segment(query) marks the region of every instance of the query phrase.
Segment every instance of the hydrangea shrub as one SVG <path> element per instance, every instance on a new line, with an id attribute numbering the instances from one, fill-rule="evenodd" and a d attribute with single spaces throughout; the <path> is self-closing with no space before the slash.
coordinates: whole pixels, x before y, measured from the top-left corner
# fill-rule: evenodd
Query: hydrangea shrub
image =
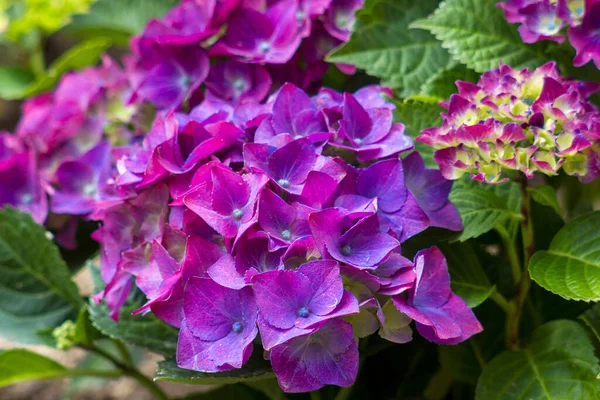
<path id="1" fill-rule="evenodd" d="M 119 58 L 103 55 L 98 66 L 72 60 L 54 89 L 26 99 L 14 132 L 0 132 L 0 247 L 0 283 L 14 298 L 0 291 L 0 310 L 6 309 L 7 323 L 0 334 L 25 343 L 46 343 L 65 350 L 77 346 L 102 356 L 115 366 L 114 371 L 69 369 L 27 349 L 0 352 L 0 386 L 37 377 L 81 376 L 134 377 L 159 400 L 169 396 L 132 364 L 127 345 L 137 345 L 163 355 L 155 378 L 174 382 L 232 384 L 215 390 L 214 396 L 287 398 L 298 392 L 331 399 L 421 396 L 428 399 L 599 398 L 597 340 L 587 332 L 597 332 L 600 272 L 596 178 L 600 172 L 600 117 L 595 104 L 600 77 L 576 69 L 596 57 L 596 2 L 509 1 L 496 5 L 479 0 L 446 0 L 436 9 L 429 3 L 400 5 L 392 0 L 180 0 L 156 0 L 158 13 L 135 32 Z M 65 32 L 85 31 L 87 22 L 120 30 L 118 16 L 106 18 L 114 0 L 97 0 L 86 16 L 75 16 Z M 84 300 L 69 277 L 86 261 L 95 282 L 94 293 Z M 101 43 L 121 45 L 120 33 L 90 29 Z M 108 338 L 120 349 L 118 357 L 100 347 Z M 575 60 L 564 42 L 566 36 L 576 50 Z M 34 315 L 38 324 L 16 322 Z M 393 45 L 399 36 L 410 49 Z M 482 42 L 477 50 L 465 35 Z M 485 48 L 489 36 L 499 44 Z M 50 296 L 45 303 L 29 296 Z M 452 27 L 463 17 L 465 28 Z M 483 10 L 476 21 L 472 10 Z"/>

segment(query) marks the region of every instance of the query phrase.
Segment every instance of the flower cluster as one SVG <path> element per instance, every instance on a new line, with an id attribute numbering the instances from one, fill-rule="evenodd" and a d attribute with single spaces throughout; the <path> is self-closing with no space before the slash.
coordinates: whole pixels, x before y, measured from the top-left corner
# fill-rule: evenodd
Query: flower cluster
<path id="1" fill-rule="evenodd" d="M 425 129 L 416 139 L 437 149 L 434 157 L 446 179 L 457 179 L 465 173 L 471 173 L 473 179 L 493 183 L 501 182 L 520 172 L 531 178 L 535 171 L 554 176 L 560 168 L 569 175 L 576 176 L 583 182 L 591 182 L 600 172 L 599 158 L 600 144 L 600 115 L 594 106 L 587 101 L 588 96 L 598 90 L 598 85 L 568 80 L 561 77 L 554 63 L 549 63 L 532 71 L 525 69 L 516 71 L 503 64 L 497 69 L 484 73 L 477 84 L 457 81 L 459 93 L 452 95 L 449 101 L 440 104 L 449 110 L 442 114 L 443 120 L 442 126 Z"/>
<path id="2" fill-rule="evenodd" d="M 574 60 L 574 65 L 579 67 L 593 60 L 597 68 L 600 68 L 600 3 L 596 0 L 508 0 L 497 5 L 504 9 L 506 19 L 512 23 L 520 23 L 519 32 L 524 43 L 532 43 L 542 40 L 550 40 L 562 43 L 567 35 L 571 44 L 576 50 L 577 54 Z"/>
<path id="3" fill-rule="evenodd" d="M 369 86 L 353 94 L 324 89 L 312 98 L 290 83 L 285 85 L 265 103 L 248 101 L 229 112 L 216 108 L 208 99 L 187 113 L 160 113 L 143 142 L 116 148 L 114 180 L 120 193 L 136 193 L 119 203 L 97 208 L 93 216 L 104 224 L 94 235 L 102 244 L 102 276 L 108 284 L 97 300 L 105 298 L 116 319 L 134 279 L 149 301 L 135 313 L 150 312 L 180 329 L 177 357 L 178 366 L 210 373 L 241 367 L 248 360 L 258 335 L 283 389 L 289 392 L 311 391 L 328 384 L 347 386 L 353 383 L 358 367 L 357 338 L 378 332 L 383 338 L 403 344 L 412 338 L 408 325 L 413 318 L 420 334 L 436 343 L 457 343 L 482 330 L 467 304 L 451 292 L 446 261 L 436 247 L 420 252 L 412 262 L 401 255 L 399 244 L 432 225 L 458 231 L 462 228 L 456 208 L 447 200 L 451 185 L 437 170 L 427 169 L 417 152 L 400 161 L 397 154 L 413 147 L 401 124 L 392 123 L 393 105 L 384 101 L 381 87 Z M 340 156 L 373 162 L 357 169 Z"/>
<path id="4" fill-rule="evenodd" d="M 328 384 L 350 386 L 358 370 L 357 339 L 376 333 L 394 343 L 411 341 L 410 320 L 425 339 L 442 344 L 460 343 L 483 329 L 466 303 L 451 291 L 447 263 L 438 248 L 423 249 L 412 261 L 401 255 L 401 243 L 431 226 L 461 231 L 460 216 L 448 199 L 452 184 L 439 171 L 426 168 L 418 152 L 398 157 L 414 148 L 401 123 L 394 123 L 390 89 L 371 85 L 349 94 L 321 87 L 312 98 L 303 91 L 326 72 L 325 53 L 349 38 L 349 26 L 362 0 L 228 0 L 212 1 L 184 0 L 162 19 L 150 21 L 142 35 L 132 40 L 132 54 L 124 59 L 124 69 L 105 58 L 102 66 L 66 75 L 55 91 L 27 101 L 16 134 L 0 133 L 0 204 L 11 204 L 30 212 L 37 221 L 58 229 L 57 239 L 64 246 L 74 246 L 78 216 L 101 223 L 93 238 L 100 243 L 101 275 L 107 286 L 93 299 L 106 302 L 115 321 L 135 284 L 149 299 L 135 314 L 151 312 L 164 321 L 180 329 L 176 361 L 180 367 L 209 373 L 243 367 L 257 344 L 263 348 L 285 392 L 312 391 Z"/>

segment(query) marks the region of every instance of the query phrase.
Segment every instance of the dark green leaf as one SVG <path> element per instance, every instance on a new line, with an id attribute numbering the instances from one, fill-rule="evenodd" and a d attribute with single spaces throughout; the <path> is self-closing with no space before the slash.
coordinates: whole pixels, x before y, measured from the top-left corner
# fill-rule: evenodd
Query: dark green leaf
<path id="1" fill-rule="evenodd" d="M 439 359 L 440 363 L 444 368 L 453 378 L 466 383 L 475 384 L 479 375 L 481 372 L 481 367 L 475 355 L 472 350 L 469 342 L 465 342 L 456 345 L 439 347 Z"/>
<path id="2" fill-rule="evenodd" d="M 431 17 L 414 22 L 412 27 L 428 30 L 442 41 L 442 46 L 447 49 L 455 59 L 478 72 L 483 72 L 487 70 L 497 68 L 499 61 L 516 68 L 528 66 L 533 67 L 540 65 L 549 60 L 545 52 L 546 44 L 540 44 L 530 45 L 523 43 L 515 24 L 509 24 L 506 20 L 501 9 L 495 6 L 496 1 L 484 0 L 445 0 Z"/>
<path id="3" fill-rule="evenodd" d="M 225 384 L 257 380 L 270 379 L 274 378 L 274 374 L 268 362 L 264 360 L 256 350 L 248 362 L 240 369 L 214 373 L 205 373 L 179 368 L 174 359 L 163 360 L 158 363 L 157 374 L 155 379 L 181 383 L 194 384 Z"/>
<path id="4" fill-rule="evenodd" d="M 84 305 L 67 267 L 60 257 L 57 247 L 47 236 L 44 228 L 32 220 L 31 216 L 11 208 L 0 209 L 0 322 L 0 335 L 10 340 L 22 343 L 40 343 L 41 339 L 36 335 L 37 331 L 58 325 L 70 316 L 74 316 L 77 309 Z"/>
<path id="5" fill-rule="evenodd" d="M 600 366 L 594 354 L 594 349 L 584 328 L 574 321 L 558 320 L 547 323 L 535 330 L 529 347 L 518 351 L 506 351 L 495 358 L 485 367 L 479 379 L 476 394 L 476 400 L 544 399 L 549 400 L 561 399 L 596 400 L 600 397 L 600 381 L 596 378 L 600 370 Z"/>
<path id="6" fill-rule="evenodd" d="M 456 181 L 450 194 L 450 199 L 458 209 L 463 223 L 464 229 L 458 238 L 459 241 L 463 241 L 477 237 L 493 229 L 498 225 L 510 223 L 510 220 L 517 220 L 522 217 L 515 212 L 508 198 L 502 198 L 495 191 L 496 189 L 485 184 L 465 179 Z"/>
<path id="7" fill-rule="evenodd" d="M 557 197 L 556 192 L 553 187 L 546 185 L 531 187 L 527 188 L 530 192 L 533 199 L 540 204 L 551 207 L 557 212 L 557 214 L 561 215 L 561 210 L 558 201 Z"/>
<path id="8" fill-rule="evenodd" d="M 437 164 L 433 159 L 434 148 L 422 143 L 414 141 L 415 138 L 420 134 L 422 130 L 427 128 L 440 125 L 441 121 L 440 113 L 444 110 L 434 102 L 429 102 L 421 100 L 411 100 L 400 101 L 396 102 L 395 118 L 395 122 L 402 122 L 405 126 L 405 134 L 411 137 L 415 143 L 416 150 L 420 153 L 424 160 L 427 167 L 432 168 L 437 168 Z"/>
<path id="9" fill-rule="evenodd" d="M 110 39 L 112 43 L 127 46 L 129 37 L 142 32 L 147 22 L 152 18 L 164 16 L 172 8 L 178 4 L 179 0 L 96 0 L 92 5 L 88 13 L 74 16 L 72 23 L 65 28 L 66 32 L 85 37 L 100 37 Z"/>
<path id="10" fill-rule="evenodd" d="M 285 400 L 286 397 L 285 394 L 280 387 L 276 379 L 266 379 L 262 380 L 248 381 L 243 383 L 263 393 L 268 399 L 273 400 Z"/>
<path id="11" fill-rule="evenodd" d="M 452 94 L 457 93 L 456 81 L 459 80 L 463 81 L 476 82 L 479 80 L 479 74 L 462 64 L 456 64 L 448 67 L 448 68 L 441 70 L 436 74 L 431 76 L 425 83 L 422 88 L 421 95 L 430 96 L 442 100 L 448 99 Z"/>
<path id="12" fill-rule="evenodd" d="M 178 332 L 175 328 L 163 322 L 151 313 L 144 315 L 130 315 L 133 311 L 141 307 L 145 301 L 145 296 L 138 291 L 134 291 L 120 311 L 118 323 L 109 316 L 109 310 L 105 303 L 96 304 L 90 301 L 89 309 L 91 322 L 103 334 L 112 338 L 121 340 L 126 343 L 142 347 L 167 357 L 172 356 L 176 353 Z M 95 292 L 99 292 L 102 288 L 97 266 L 90 263 L 89 267 L 93 277 Z"/>
<path id="13" fill-rule="evenodd" d="M 531 276 L 538 284 L 546 289 L 567 299 L 590 301 L 600 301 L 600 212 L 594 212 L 579 217 L 567 223 L 554 238 L 548 250 L 536 252 L 530 261 L 529 268 Z"/>
<path id="14" fill-rule="evenodd" d="M 109 46 L 110 42 L 105 39 L 94 39 L 79 44 L 70 49 L 58 58 L 50 67 L 44 76 L 40 77 L 27 88 L 24 96 L 29 97 L 52 89 L 63 75 L 67 72 L 81 69 L 87 66 L 92 65 L 97 63 L 100 57 Z"/>
<path id="15" fill-rule="evenodd" d="M 17 67 L 0 67 L 0 98 L 8 100 L 19 99 L 23 98 L 28 87 L 34 81 L 34 75 L 29 70 Z"/>
<path id="16" fill-rule="evenodd" d="M 580 317 L 584 322 L 591 330 L 594 334 L 596 338 L 600 341 L 600 304 L 596 304 L 596 305 L 584 312 Z"/>
<path id="17" fill-rule="evenodd" d="M 232 400 L 236 399 L 243 400 L 268 400 L 269 398 L 264 395 L 259 391 L 257 391 L 242 384 L 232 384 L 230 385 L 225 385 L 215 389 L 196 393 L 192 393 L 184 397 L 178 398 L 175 400 L 226 400 L 230 399 Z"/>
<path id="18" fill-rule="evenodd" d="M 490 296 L 494 289 L 490 283 L 483 269 L 475 252 L 469 243 L 461 242 L 452 244 L 446 243 L 440 243 L 439 246 L 448 261 L 449 270 L 451 277 L 451 284 L 453 291 L 463 299 L 472 308 L 478 306 Z"/>
<path id="19" fill-rule="evenodd" d="M 0 353 L 0 387 L 20 382 L 31 380 L 52 378 L 66 376 L 68 373 L 68 369 L 54 361 L 46 357 L 25 349 L 14 349 L 4 351 Z"/>
<path id="20" fill-rule="evenodd" d="M 406 96 L 419 93 L 422 85 L 431 75 L 446 67 L 451 59 L 449 54 L 433 36 L 427 32 L 408 29 L 408 25 L 415 20 L 426 16 L 433 11 L 438 4 L 437 0 L 412 1 L 408 0 L 366 0 L 363 8 L 358 12 L 353 34 L 349 42 L 328 57 L 330 62 L 351 64 L 363 69 L 368 73 L 381 78 L 384 85 L 401 89 L 401 95 Z"/>

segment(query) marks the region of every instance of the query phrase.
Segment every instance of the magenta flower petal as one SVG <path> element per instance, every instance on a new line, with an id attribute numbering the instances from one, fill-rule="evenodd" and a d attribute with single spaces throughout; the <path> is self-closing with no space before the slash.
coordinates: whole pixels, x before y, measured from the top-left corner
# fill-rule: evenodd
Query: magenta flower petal
<path id="1" fill-rule="evenodd" d="M 297 337 L 273 348 L 270 354 L 270 358 L 280 386 L 284 391 L 290 393 L 314 391 L 328 384 L 347 387 L 353 384 L 358 370 L 358 348 L 352 333 L 352 328 L 349 323 L 338 320 L 332 320 L 323 325 L 317 332 L 307 335 Z"/>

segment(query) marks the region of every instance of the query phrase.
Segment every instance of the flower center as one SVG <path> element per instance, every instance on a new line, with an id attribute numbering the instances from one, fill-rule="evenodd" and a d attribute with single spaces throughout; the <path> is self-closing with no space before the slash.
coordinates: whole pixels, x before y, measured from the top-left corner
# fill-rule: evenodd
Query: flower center
<path id="1" fill-rule="evenodd" d="M 348 256 L 350 255 L 352 250 L 350 246 L 348 244 L 341 249 L 341 251 L 344 256 Z"/>
<path id="2" fill-rule="evenodd" d="M 31 194 L 27 193 L 21 196 L 21 203 L 25 205 L 29 205 L 33 201 L 33 197 Z"/>
<path id="3" fill-rule="evenodd" d="M 241 219 L 243 212 L 242 214 L 242 210 L 238 209 L 234 209 L 232 213 L 232 217 L 237 220 Z"/>
<path id="4" fill-rule="evenodd" d="M 240 91 L 243 89 L 244 89 L 245 84 L 243 80 L 239 78 L 233 81 L 233 86 L 235 90 Z"/>
<path id="5" fill-rule="evenodd" d="M 259 51 L 263 53 L 266 53 L 270 51 L 271 47 L 270 43 L 266 41 L 262 41 L 259 45 Z"/>
<path id="6" fill-rule="evenodd" d="M 96 189 L 94 185 L 92 184 L 86 184 L 83 188 L 83 193 L 88 196 L 91 196 L 95 194 L 96 193 Z"/>
<path id="7" fill-rule="evenodd" d="M 362 144 L 362 139 L 358 138 L 355 138 L 354 141 L 355 142 L 357 146 L 361 146 Z"/>
<path id="8" fill-rule="evenodd" d="M 237 333 L 238 333 L 242 332 L 243 328 L 243 324 L 240 322 L 236 322 L 232 324 L 232 330 Z"/>
<path id="9" fill-rule="evenodd" d="M 279 179 L 278 182 L 279 185 L 284 188 L 289 188 L 290 186 L 290 182 L 286 179 Z"/>
<path id="10" fill-rule="evenodd" d="M 290 240 L 292 235 L 290 231 L 286 229 L 281 232 L 281 237 L 285 240 Z"/>
<path id="11" fill-rule="evenodd" d="M 300 23 L 304 21 L 306 17 L 306 12 L 302 10 L 298 10 L 296 13 L 296 19 L 298 23 Z"/>
<path id="12" fill-rule="evenodd" d="M 308 318 L 309 314 L 310 314 L 309 310 L 305 307 L 301 307 L 298 311 L 298 316 L 302 318 Z"/>

